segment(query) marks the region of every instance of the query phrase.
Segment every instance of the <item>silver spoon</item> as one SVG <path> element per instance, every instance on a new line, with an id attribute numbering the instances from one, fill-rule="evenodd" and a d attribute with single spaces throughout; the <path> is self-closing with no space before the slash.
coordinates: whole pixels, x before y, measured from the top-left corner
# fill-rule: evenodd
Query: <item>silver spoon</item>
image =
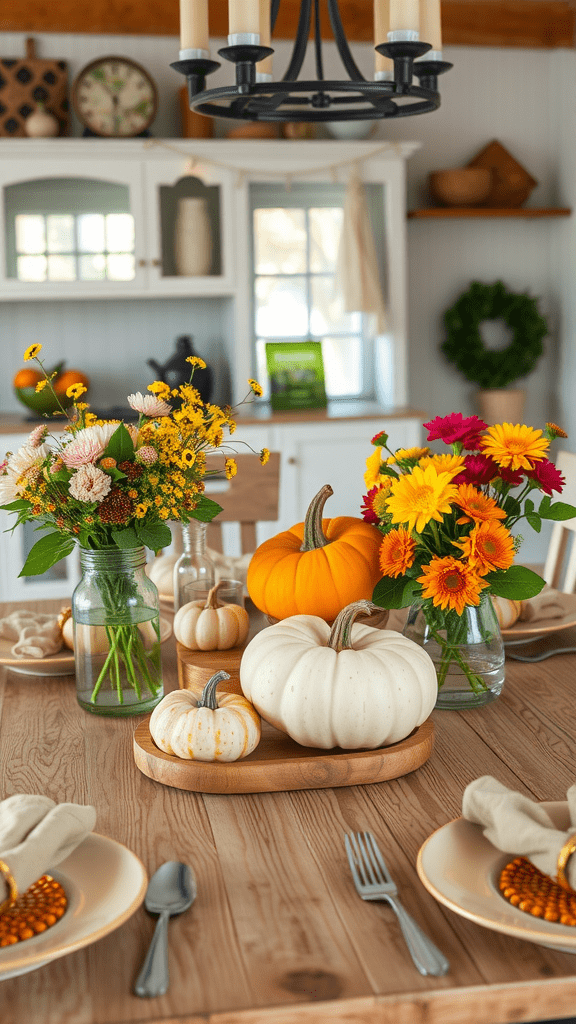
<path id="1" fill-rule="evenodd" d="M 157 913 L 159 916 L 149 948 L 134 987 L 135 994 L 141 997 L 153 997 L 163 995 L 167 991 L 169 983 L 168 950 L 168 923 L 171 916 L 181 913 L 190 907 L 196 896 L 197 892 L 195 877 L 189 866 L 180 862 L 169 861 L 160 866 L 150 880 L 144 901 L 146 909 L 151 913 Z"/>

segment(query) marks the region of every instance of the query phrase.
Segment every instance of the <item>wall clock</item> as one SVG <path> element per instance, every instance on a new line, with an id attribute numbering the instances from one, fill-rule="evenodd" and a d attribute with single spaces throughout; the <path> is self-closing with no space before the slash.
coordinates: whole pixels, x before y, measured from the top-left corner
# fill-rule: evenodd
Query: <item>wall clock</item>
<path id="1" fill-rule="evenodd" d="M 140 65 L 126 57 L 104 56 L 93 61 L 83 68 L 75 80 L 72 90 L 72 102 L 75 113 L 88 131 L 84 133 L 108 138 L 115 137 L 133 137 L 146 133 L 156 114 L 158 103 L 158 93 L 156 85 L 150 74 Z"/>

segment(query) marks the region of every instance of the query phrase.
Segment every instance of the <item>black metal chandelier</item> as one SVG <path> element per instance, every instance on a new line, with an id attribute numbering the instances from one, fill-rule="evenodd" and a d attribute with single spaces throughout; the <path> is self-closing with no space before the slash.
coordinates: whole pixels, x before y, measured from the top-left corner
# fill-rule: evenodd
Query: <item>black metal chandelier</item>
<path id="1" fill-rule="evenodd" d="M 273 49 L 270 45 L 281 0 L 229 0 L 229 45 L 218 50 L 219 56 L 235 65 L 235 84 L 206 89 L 206 77 L 222 66 L 210 57 L 208 30 L 208 0 L 180 0 L 181 34 L 180 59 L 170 66 L 187 78 L 190 108 L 208 116 L 250 121 L 297 122 L 357 121 L 409 116 L 430 112 L 440 107 L 437 77 L 453 66 L 441 59 L 440 0 L 374 0 L 375 69 L 374 80 L 365 79 L 355 62 L 345 35 L 337 0 L 327 0 L 330 22 L 340 58 L 348 77 L 342 80 L 325 80 L 320 27 L 320 0 L 301 0 L 297 32 L 287 70 L 280 80 L 274 81 L 271 72 Z M 316 80 L 298 80 L 312 29 Z"/>

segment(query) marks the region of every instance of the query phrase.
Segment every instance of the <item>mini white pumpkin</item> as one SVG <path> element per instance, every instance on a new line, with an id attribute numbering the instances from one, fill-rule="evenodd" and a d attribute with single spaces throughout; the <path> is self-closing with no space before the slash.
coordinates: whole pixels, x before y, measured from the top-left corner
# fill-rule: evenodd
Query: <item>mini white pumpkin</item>
<path id="1" fill-rule="evenodd" d="M 437 698 L 437 679 L 433 661 L 423 649 L 400 633 L 353 622 L 359 614 L 369 615 L 376 607 L 366 600 L 348 605 L 339 615 L 331 628 L 318 616 L 300 615 L 288 617 L 256 634 L 245 649 L 240 666 L 241 689 L 264 719 L 302 745 L 320 748 L 371 749 L 395 743 L 406 737 L 429 717 Z"/>
<path id="2" fill-rule="evenodd" d="M 491 596 L 492 601 L 500 629 L 506 629 L 511 627 L 519 618 L 522 610 L 522 602 L 517 600 L 508 599 L 492 595 Z"/>
<path id="3" fill-rule="evenodd" d="M 247 639 L 250 624 L 247 610 L 239 604 L 221 603 L 218 598 L 218 590 L 225 581 L 221 581 L 210 590 L 206 599 L 187 603 L 180 608 L 175 615 L 173 627 L 176 640 L 189 650 L 213 651 L 218 650 L 225 650 L 242 645 Z"/>
<path id="4" fill-rule="evenodd" d="M 219 682 L 231 678 L 228 673 L 221 671 L 211 677 L 200 695 L 189 690 L 173 691 L 163 698 L 152 713 L 149 726 L 151 735 L 157 746 L 166 753 L 190 760 L 231 762 L 245 757 L 253 751 L 260 741 L 261 731 L 260 718 L 251 703 L 242 695 L 224 692 L 216 695 L 216 688 Z"/>
<path id="5" fill-rule="evenodd" d="M 179 556 L 175 555 L 159 555 L 146 568 L 147 574 L 152 581 L 156 586 L 160 595 L 169 596 L 173 596 L 174 592 L 174 566 Z"/>

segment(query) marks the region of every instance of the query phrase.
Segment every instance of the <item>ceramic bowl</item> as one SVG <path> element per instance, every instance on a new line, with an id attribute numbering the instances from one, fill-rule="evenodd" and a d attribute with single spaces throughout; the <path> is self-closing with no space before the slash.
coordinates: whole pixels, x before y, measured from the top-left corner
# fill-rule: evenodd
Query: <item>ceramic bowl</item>
<path id="1" fill-rule="evenodd" d="M 429 175 L 429 185 L 432 198 L 441 205 L 454 207 L 469 206 L 478 206 L 486 199 L 490 191 L 492 183 L 492 172 L 489 168 L 469 167 L 465 168 L 446 169 L 433 172 Z"/>

